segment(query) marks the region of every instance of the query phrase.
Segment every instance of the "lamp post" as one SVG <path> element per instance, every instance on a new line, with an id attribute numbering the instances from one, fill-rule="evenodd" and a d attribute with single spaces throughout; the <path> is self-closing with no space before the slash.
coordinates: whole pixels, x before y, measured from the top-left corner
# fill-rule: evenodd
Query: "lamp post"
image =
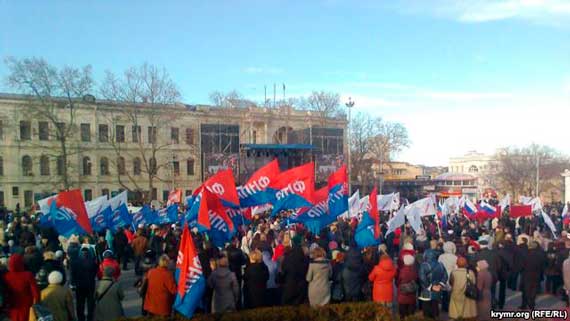
<path id="1" fill-rule="evenodd" d="M 347 161 L 348 184 L 349 196 L 352 196 L 351 183 L 351 144 L 350 146 L 351 132 L 350 128 L 351 124 L 351 109 L 354 107 L 355 103 L 349 96 L 348 102 L 345 104 L 348 109 L 348 124 L 347 147 L 348 163 Z"/>

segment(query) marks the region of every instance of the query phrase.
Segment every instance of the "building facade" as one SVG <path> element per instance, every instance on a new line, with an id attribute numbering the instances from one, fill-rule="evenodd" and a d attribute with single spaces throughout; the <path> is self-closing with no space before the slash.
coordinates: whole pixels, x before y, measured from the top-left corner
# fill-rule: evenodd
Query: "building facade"
<path id="1" fill-rule="evenodd" d="M 49 112 L 38 113 L 38 108 L 44 108 L 28 97 L 4 94 L 0 96 L 0 204 L 12 209 L 18 204 L 23 208 L 31 207 L 36 201 L 66 188 L 80 188 L 86 201 L 102 195 L 111 196 L 123 190 L 129 190 L 129 198 L 165 201 L 170 190 L 181 187 L 188 195 L 219 167 L 231 167 L 239 178 L 239 157 L 244 145 L 255 145 L 291 143 L 284 138 L 287 132 L 300 131 L 319 123 L 319 119 L 308 112 L 296 110 L 289 107 L 271 108 L 248 107 L 244 108 L 225 108 L 202 105 L 187 105 L 182 103 L 171 105 L 130 104 L 90 99 L 83 99 L 73 104 L 72 110 L 64 105 Z M 343 118 L 328 118 L 327 127 L 340 130 L 342 145 L 340 155 L 344 155 L 347 121 Z M 325 151 L 315 152 L 314 159 Z"/>
<path id="2" fill-rule="evenodd" d="M 499 169 L 499 163 L 495 157 L 474 151 L 471 151 L 462 156 L 450 158 L 448 172 L 452 174 L 465 174 L 472 175 L 475 179 L 475 186 L 469 187 L 477 189 L 476 193 L 468 193 L 471 194 L 475 194 L 479 197 L 490 191 L 494 191 L 497 187 L 497 184 L 495 180 L 495 176 Z"/>

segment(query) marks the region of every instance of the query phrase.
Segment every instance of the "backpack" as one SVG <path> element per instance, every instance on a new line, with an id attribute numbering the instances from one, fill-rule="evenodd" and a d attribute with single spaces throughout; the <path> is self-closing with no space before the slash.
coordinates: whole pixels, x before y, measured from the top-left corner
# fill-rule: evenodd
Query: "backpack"
<path id="1" fill-rule="evenodd" d="M 39 303 L 38 304 L 34 304 L 32 307 L 34 313 L 37 321 L 54 321 L 54 319 L 53 315 L 49 309 L 43 305 Z"/>

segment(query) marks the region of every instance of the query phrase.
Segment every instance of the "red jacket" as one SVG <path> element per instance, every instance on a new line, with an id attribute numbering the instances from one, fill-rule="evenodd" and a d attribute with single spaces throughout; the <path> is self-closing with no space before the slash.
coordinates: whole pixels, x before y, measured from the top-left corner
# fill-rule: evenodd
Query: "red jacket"
<path id="1" fill-rule="evenodd" d="M 34 275 L 30 272 L 24 270 L 23 256 L 19 254 L 13 254 L 10 258 L 8 263 L 9 271 L 4 274 L 3 279 L 6 288 L 5 291 L 5 304 L 7 307 L 7 313 L 10 320 L 15 321 L 29 321 L 29 312 L 32 305 L 40 300 L 40 293 L 35 280 Z"/>
<path id="2" fill-rule="evenodd" d="M 399 270 L 399 274 L 397 282 L 398 288 L 398 297 L 397 295 L 398 304 L 416 304 L 416 293 L 402 293 L 400 287 L 403 284 L 415 281 L 417 282 L 417 273 L 416 269 L 414 265 L 408 266 L 405 265 Z"/>
<path id="3" fill-rule="evenodd" d="M 120 266 L 116 260 L 112 258 L 105 258 L 100 265 L 97 274 L 98 279 L 100 279 L 103 277 L 103 273 L 104 269 L 108 266 L 113 267 L 114 270 L 113 277 L 114 280 L 117 281 L 121 274 L 121 271 Z"/>
<path id="4" fill-rule="evenodd" d="M 393 282 L 396 272 L 396 270 L 390 258 L 386 257 L 387 258 L 381 258 L 379 263 L 374 268 L 369 275 L 369 279 L 373 284 L 373 302 L 382 302 L 384 303 L 393 301 Z"/>
<path id="5" fill-rule="evenodd" d="M 166 268 L 158 267 L 148 271 L 146 276 L 147 280 L 147 290 L 144 302 L 144 310 L 155 315 L 164 316 L 170 316 L 172 307 L 177 290 L 177 287 L 174 278 L 173 273 Z"/>

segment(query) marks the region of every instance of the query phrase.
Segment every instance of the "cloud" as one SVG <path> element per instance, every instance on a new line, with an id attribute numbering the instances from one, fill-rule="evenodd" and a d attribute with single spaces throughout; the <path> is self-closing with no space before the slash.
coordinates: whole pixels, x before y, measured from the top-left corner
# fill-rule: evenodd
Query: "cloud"
<path id="1" fill-rule="evenodd" d="M 244 73 L 251 74 L 279 74 L 283 73 L 283 69 L 270 67 L 263 67 L 249 66 L 251 67 L 247 67 L 242 70 Z"/>
<path id="2" fill-rule="evenodd" d="M 440 17 L 449 18 L 466 23 L 477 23 L 510 19 L 520 19 L 540 23 L 554 25 L 567 25 L 570 17 L 570 2 L 566 0 L 471 0 L 467 1 L 461 0 L 437 0 L 432 1 L 418 0 L 406 2 L 406 4 L 411 4 L 401 10 L 416 14 L 421 14 L 427 12 Z"/>

